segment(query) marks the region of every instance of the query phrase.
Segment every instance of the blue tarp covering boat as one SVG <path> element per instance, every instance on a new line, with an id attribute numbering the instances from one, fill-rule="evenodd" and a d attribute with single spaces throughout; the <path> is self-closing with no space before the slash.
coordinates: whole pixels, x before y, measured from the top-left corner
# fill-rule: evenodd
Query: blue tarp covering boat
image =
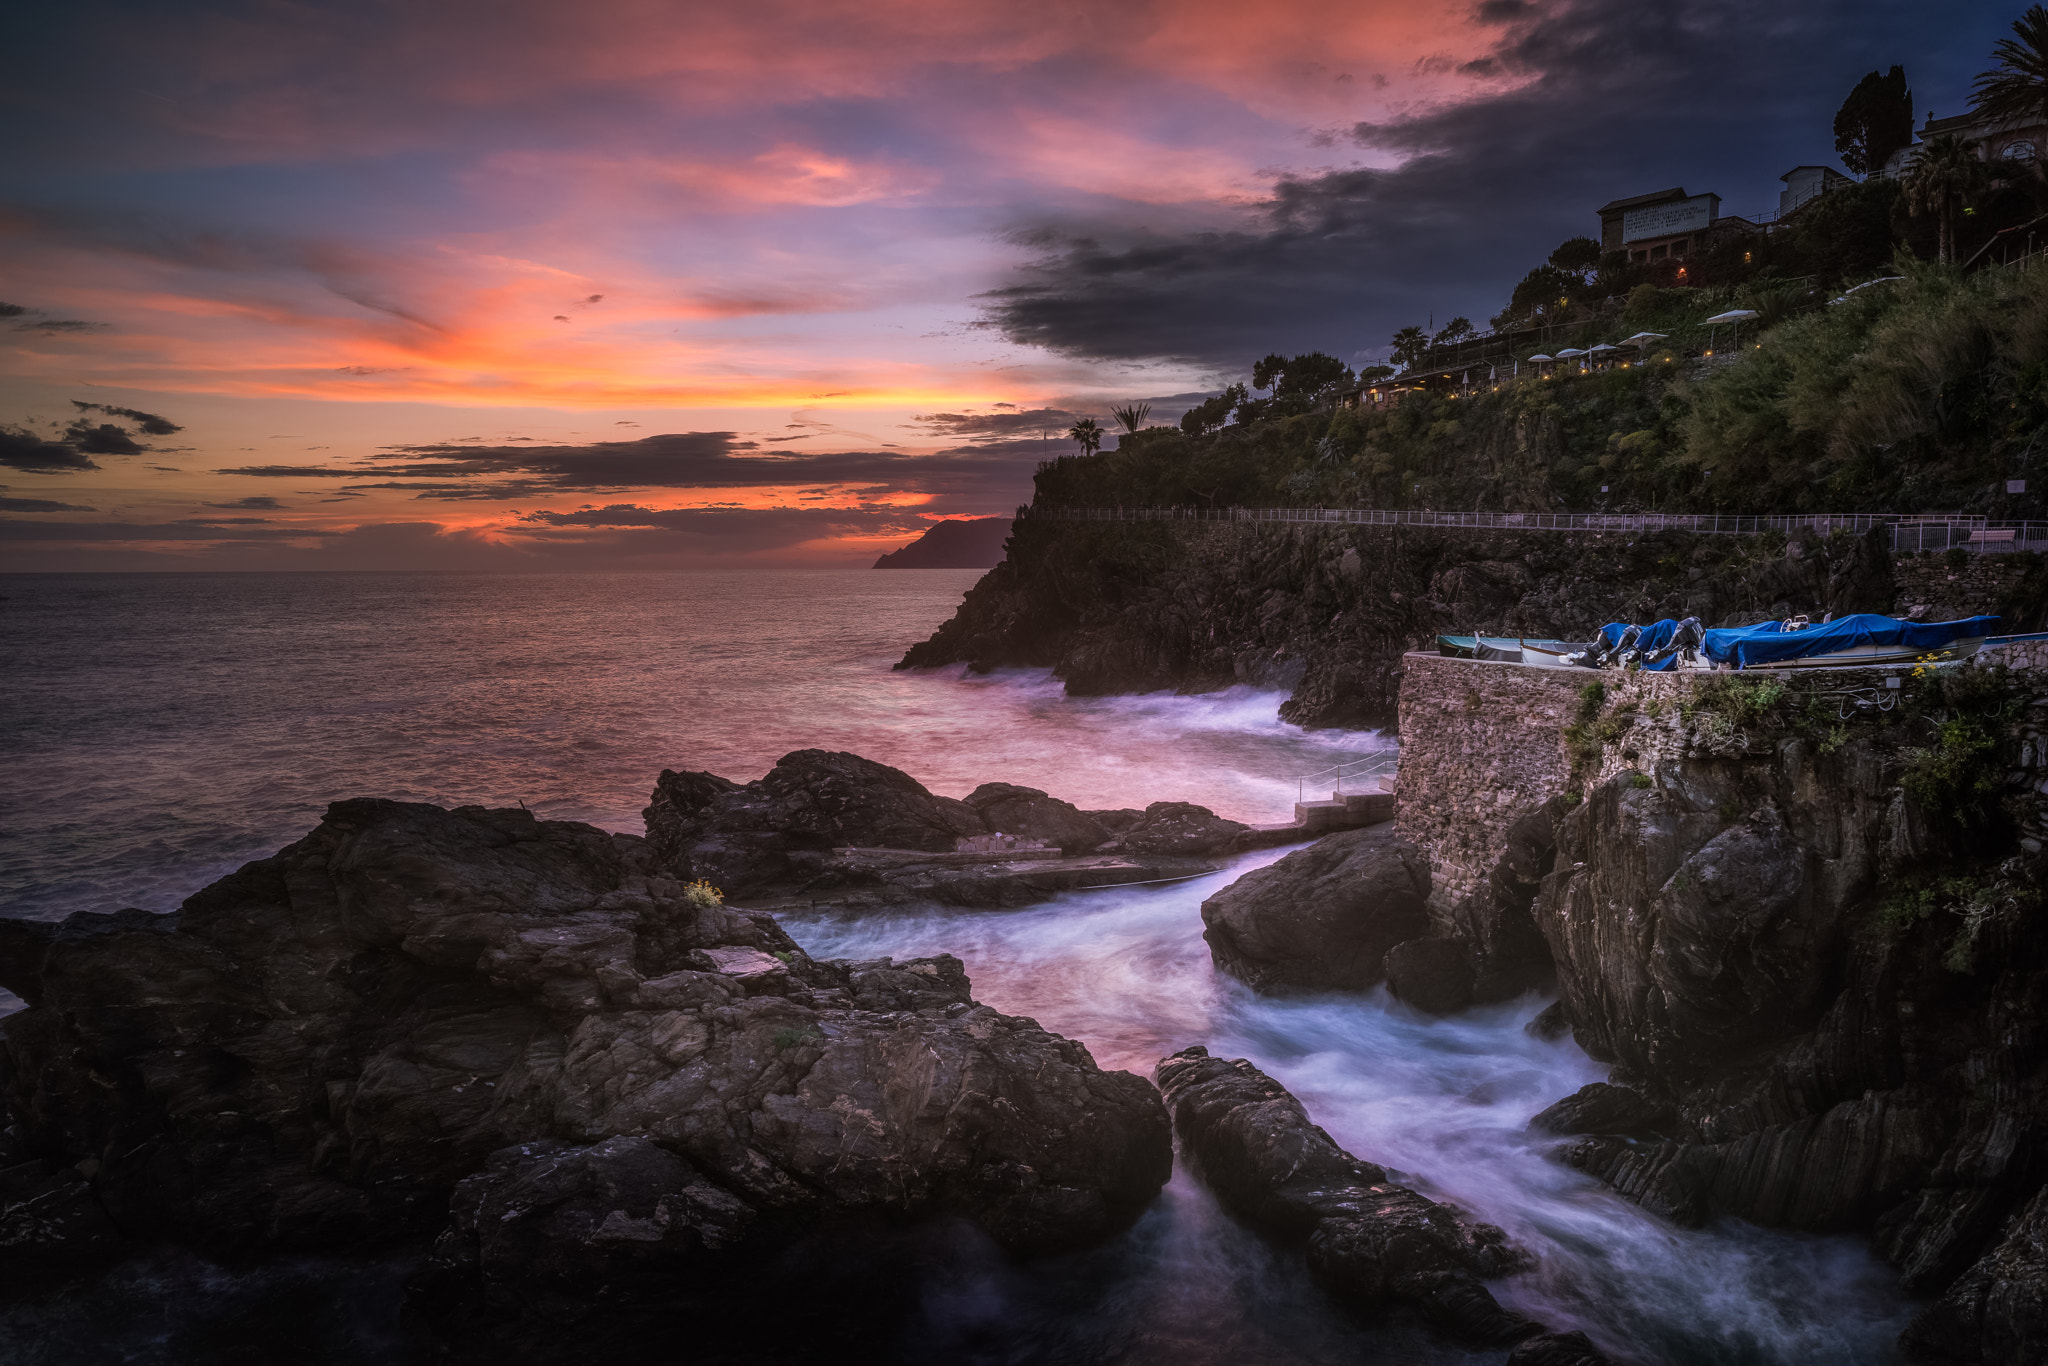
<path id="1" fill-rule="evenodd" d="M 1994 616 L 1979 616 L 1951 622 L 1917 623 L 1877 614 L 1855 614 L 1788 632 L 1782 622 L 1768 622 L 1748 627 L 1705 630 L 1702 654 L 1711 664 L 1747 668 L 1818 659 L 1847 652 L 1851 658 L 1893 651 L 1902 657 L 1945 651 L 1962 642 L 1992 636 L 2000 619 Z M 1669 641 L 1677 628 L 1677 622 L 1667 619 L 1644 627 L 1636 648 L 1646 655 Z M 1610 646 L 1628 629 L 1626 623 L 1609 623 L 1602 632 Z M 1649 668 L 1666 671 L 1677 665 L 1674 657 Z"/>

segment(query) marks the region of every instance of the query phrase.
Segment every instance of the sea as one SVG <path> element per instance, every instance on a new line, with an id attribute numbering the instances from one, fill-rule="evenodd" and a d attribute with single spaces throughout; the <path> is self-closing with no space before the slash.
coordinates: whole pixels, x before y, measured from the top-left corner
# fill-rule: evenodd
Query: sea
<path id="1" fill-rule="evenodd" d="M 1242 821 L 1283 821 L 1321 773 L 1393 749 L 1392 737 L 1368 731 L 1306 731 L 1279 721 L 1272 691 L 1071 699 L 1045 670 L 893 670 L 897 658 L 954 612 L 976 571 L 812 569 L 599 574 L 0 575 L 0 755 L 0 914 L 44 919 L 131 906 L 166 912 L 211 880 L 306 833 L 330 801 L 357 796 L 514 807 L 634 833 L 659 770 L 703 769 L 745 782 L 797 748 L 845 749 L 903 769 L 936 792 L 959 797 L 988 780 L 1033 786 L 1089 809 L 1188 800 Z M 1528 1117 L 1606 1071 L 1569 1042 L 1533 1039 L 1522 1027 L 1548 1002 L 1536 996 L 1447 1019 L 1423 1017 L 1382 993 L 1261 999 L 1213 970 L 1201 935 L 1200 902 L 1278 849 L 1190 883 L 1081 892 L 1023 910 L 786 915 L 785 926 L 815 956 L 958 954 L 983 1002 L 1084 1042 L 1102 1066 L 1148 1073 L 1161 1056 L 1191 1044 L 1250 1059 L 1289 1086 L 1340 1144 L 1507 1231 L 1534 1255 L 1533 1269 L 1497 1284 L 1501 1301 L 1555 1327 L 1582 1329 L 1621 1362 L 1704 1366 L 1887 1363 L 1912 1307 L 1859 1240 L 1762 1230 L 1733 1220 L 1686 1230 L 1651 1216 L 1549 1158 Z M 1235 1224 L 1196 1181 L 1180 1172 L 1139 1224 L 1103 1249 L 1020 1265 L 970 1241 L 932 1279 L 893 1353 L 903 1363 L 1207 1365 L 1213 1363 L 1499 1362 L 1445 1344 L 1402 1319 L 1374 1320 L 1336 1310 L 1308 1283 L 1299 1250 L 1274 1247 Z M 221 1268 L 184 1254 L 159 1254 L 54 1301 L 0 1308 L 0 1361 L 41 1366 L 210 1360 L 223 1332 L 281 1302 L 317 1341 L 320 1361 L 380 1363 L 402 1355 L 398 1266 L 309 1259 L 261 1268 Z"/>

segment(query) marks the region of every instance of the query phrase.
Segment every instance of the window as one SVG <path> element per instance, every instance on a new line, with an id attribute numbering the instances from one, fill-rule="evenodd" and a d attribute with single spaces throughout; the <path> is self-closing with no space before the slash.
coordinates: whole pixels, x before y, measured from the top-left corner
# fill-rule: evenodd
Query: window
<path id="1" fill-rule="evenodd" d="M 2036 144 L 2028 140 L 2019 140 L 2005 146 L 1999 154 L 2002 159 L 2018 161 L 2034 160 L 2037 156 Z"/>

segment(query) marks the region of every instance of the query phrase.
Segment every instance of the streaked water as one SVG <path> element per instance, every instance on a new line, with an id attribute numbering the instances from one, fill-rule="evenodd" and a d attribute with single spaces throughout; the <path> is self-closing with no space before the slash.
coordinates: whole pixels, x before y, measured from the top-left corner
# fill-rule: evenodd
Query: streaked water
<path id="1" fill-rule="evenodd" d="M 0 907 L 40 917 L 133 904 L 164 910 L 219 873 L 297 837 L 340 795 L 508 804 L 630 831 L 660 767 L 706 768 L 744 780 L 797 747 L 846 748 L 898 766 L 952 796 L 990 779 L 1025 783 L 1092 807 L 1186 798 L 1248 821 L 1285 818 L 1300 774 L 1380 747 L 1372 734 L 1304 733 L 1275 720 L 1275 694 L 1070 700 L 1040 674 L 891 673 L 888 665 L 950 613 L 972 572 L 669 574 L 665 575 L 10 576 L 0 581 L 0 651 L 9 679 L 0 727 L 10 773 L 0 797 Z M 1191 1043 L 1253 1059 L 1291 1086 L 1338 1141 L 1499 1224 L 1539 1254 L 1539 1269 L 1500 1285 L 1501 1298 L 1559 1327 L 1583 1327 L 1625 1361 L 1714 1366 L 1887 1362 L 1904 1313 L 1889 1276 L 1854 1240 L 1781 1235 L 1735 1225 L 1695 1232 L 1665 1226 L 1548 1159 L 1524 1132 L 1529 1114 L 1603 1072 L 1568 1042 L 1544 1044 L 1521 1031 L 1537 1000 L 1430 1022 L 1379 996 L 1277 1002 L 1256 998 L 1213 972 L 1200 936 L 1199 900 L 1270 852 L 1198 883 L 1078 894 L 1030 910 L 789 918 L 790 929 L 817 955 L 954 952 L 966 960 L 980 999 L 1086 1042 L 1102 1064 L 1147 1073 L 1161 1055 Z M 897 1351 L 903 1362 L 1047 1363 L 1488 1362 L 1398 1323 L 1364 1323 L 1336 1310 L 1307 1284 L 1298 1253 L 1272 1248 L 1234 1225 L 1197 1184 L 1182 1175 L 1131 1233 L 1098 1251 L 1020 1270 L 966 1237 Z M 181 1361 L 180 1337 L 241 1313 L 272 1279 L 336 1320 L 333 1359 L 380 1360 L 390 1327 L 386 1269 L 282 1267 L 261 1279 L 177 1261 L 136 1263 L 72 1304 L 0 1315 L 0 1352 L 43 1361 Z"/>
<path id="2" fill-rule="evenodd" d="M 1073 894 L 1046 906 L 999 914 L 937 910 L 875 917 L 783 916 L 786 925 L 814 956 L 956 954 L 965 960 L 979 1000 L 1087 1042 L 1100 1065 L 1149 1073 L 1160 1057 L 1196 1042 L 1222 1057 L 1248 1056 L 1290 1088 L 1334 1139 L 1428 1193 L 1500 1225 L 1537 1256 L 1537 1270 L 1495 1285 L 1501 1300 L 1554 1327 L 1583 1329 L 1619 1360 L 1704 1366 L 1863 1366 L 1896 1360 L 1892 1341 L 1907 1319 L 1891 1275 L 1856 1240 L 1776 1233 L 1732 1222 L 1707 1230 L 1680 1230 L 1618 1199 L 1596 1182 L 1546 1159 L 1549 1142 L 1526 1133 L 1530 1115 L 1606 1072 L 1571 1043 L 1532 1039 L 1522 1027 L 1544 1003 L 1533 998 L 1441 1021 L 1420 1015 L 1385 996 L 1265 1000 L 1213 971 L 1201 934 L 1200 901 L 1244 871 L 1283 856 L 1276 850 L 1194 883 Z M 1033 1343 L 1124 1344 L 1130 1363 L 1458 1361 L 1468 1356 L 1429 1340 L 1358 1329 L 1299 1297 L 1300 1260 L 1247 1252 L 1248 1239 L 1183 1172 L 1126 1243 L 1130 1256 L 1087 1274 L 1108 1277 L 1098 1306 L 1054 1320 L 1037 1317 L 1037 1286 L 1007 1288 L 992 1279 L 986 1295 L 947 1321 L 965 1343 L 1003 1323 Z M 1191 1337 L 1174 1326 L 1183 1314 L 1211 1327 Z M 1027 1350 L 976 1360 L 1051 1360 Z M 1275 1295 L 1297 1308 L 1279 1316 L 1264 1312 Z"/>

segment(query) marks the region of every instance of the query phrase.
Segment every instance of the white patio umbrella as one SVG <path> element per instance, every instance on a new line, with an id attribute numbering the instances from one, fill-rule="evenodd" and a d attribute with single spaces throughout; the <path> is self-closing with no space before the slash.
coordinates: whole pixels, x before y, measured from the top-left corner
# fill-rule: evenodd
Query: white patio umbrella
<path id="1" fill-rule="evenodd" d="M 1650 343 L 1667 339 L 1667 334 L 1658 334 L 1645 331 L 1632 335 L 1618 344 L 1623 347 L 1635 347 L 1639 353 L 1639 360 L 1646 360 Z"/>
<path id="2" fill-rule="evenodd" d="M 1741 322 L 1759 317 L 1757 310 L 1739 309 L 1720 313 L 1703 321 L 1710 329 L 1709 346 L 1705 354 L 1713 355 L 1714 329 L 1721 325 L 1734 325 L 1736 329 L 1735 334 L 1739 342 L 1739 326 Z"/>

